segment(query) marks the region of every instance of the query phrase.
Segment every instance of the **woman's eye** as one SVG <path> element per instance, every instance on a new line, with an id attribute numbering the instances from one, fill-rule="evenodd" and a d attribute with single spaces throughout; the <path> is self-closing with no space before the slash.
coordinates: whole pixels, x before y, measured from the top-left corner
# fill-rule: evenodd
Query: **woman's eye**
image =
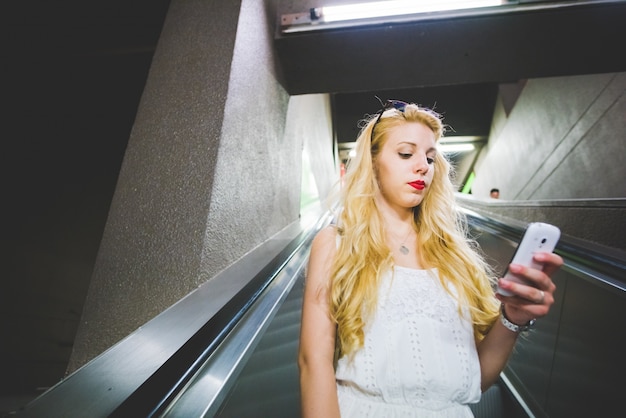
<path id="1" fill-rule="evenodd" d="M 428 164 L 434 164 L 435 160 L 434 158 L 428 157 L 427 156 L 427 160 Z"/>
<path id="2" fill-rule="evenodd" d="M 412 156 L 412 154 L 408 153 L 399 153 L 399 156 L 404 159 L 410 159 Z"/>

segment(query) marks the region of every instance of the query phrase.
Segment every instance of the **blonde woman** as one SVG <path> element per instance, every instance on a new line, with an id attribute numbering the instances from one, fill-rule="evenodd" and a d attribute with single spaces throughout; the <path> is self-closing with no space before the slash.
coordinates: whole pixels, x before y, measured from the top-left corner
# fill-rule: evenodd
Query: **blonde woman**
<path id="1" fill-rule="evenodd" d="M 472 417 L 468 404 L 479 402 L 481 393 L 496 381 L 508 359 L 520 330 L 533 319 L 546 315 L 554 301 L 555 286 L 549 276 L 562 265 L 562 258 L 552 253 L 537 254 L 535 259 L 545 264 L 542 271 L 511 265 L 511 271 L 526 278 L 533 286 L 523 285 L 501 279 L 498 284 L 515 295 L 507 298 L 494 293 L 495 279 L 468 236 L 462 218 L 456 209 L 449 163 L 436 147 L 444 129 L 439 114 L 416 105 L 393 100 L 388 102 L 367 122 L 357 140 L 356 155 L 347 167 L 337 223 L 320 231 L 313 241 L 304 292 L 299 357 L 303 417 L 327 418 L 334 417 Z"/>

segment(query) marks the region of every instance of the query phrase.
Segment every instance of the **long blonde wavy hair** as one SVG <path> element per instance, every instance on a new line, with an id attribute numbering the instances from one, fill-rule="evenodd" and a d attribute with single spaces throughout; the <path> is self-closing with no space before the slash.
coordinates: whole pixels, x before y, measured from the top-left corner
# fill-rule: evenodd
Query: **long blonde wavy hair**
<path id="1" fill-rule="evenodd" d="M 422 123 L 433 131 L 437 141 L 443 136 L 444 128 L 440 116 L 433 111 L 411 103 L 402 111 L 392 109 L 385 111 L 376 124 L 377 114 L 366 120 L 357 140 L 355 157 L 349 162 L 341 192 L 340 205 L 341 211 L 338 215 L 339 244 L 332 264 L 329 297 L 331 315 L 337 325 L 337 340 L 338 356 L 354 354 L 364 344 L 364 325 L 375 309 L 381 276 L 393 268 L 393 258 L 385 240 L 384 224 L 375 202 L 378 186 L 375 167 L 376 159 L 384 144 L 389 130 L 401 124 L 412 122 Z M 428 192 L 420 205 L 414 208 L 414 227 L 417 233 L 417 246 L 421 263 L 430 268 L 436 268 L 444 288 L 452 295 L 450 284 L 456 289 L 459 306 L 468 307 L 473 323 L 475 337 L 478 341 L 485 336 L 498 316 L 499 303 L 493 293 L 494 278 L 488 265 L 481 255 L 476 244 L 469 236 L 465 219 L 455 204 L 455 189 L 450 177 L 452 168 L 445 156 L 438 152 L 434 161 L 435 170 L 433 179 Z"/>

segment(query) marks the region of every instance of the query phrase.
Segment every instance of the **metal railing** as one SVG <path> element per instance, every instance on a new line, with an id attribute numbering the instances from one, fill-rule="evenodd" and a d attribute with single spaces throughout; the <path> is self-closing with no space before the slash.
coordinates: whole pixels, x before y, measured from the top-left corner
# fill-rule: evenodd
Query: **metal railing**
<path id="1" fill-rule="evenodd" d="M 281 306 L 303 276 L 312 236 L 331 219 L 327 215 L 278 250 L 261 250 L 253 257 L 255 261 L 264 260 L 262 269 L 251 275 L 250 270 L 237 266 L 223 274 L 245 273 L 246 278 L 237 289 L 223 292 L 227 301 L 209 315 L 206 311 L 207 296 L 201 289 L 149 323 L 144 328 L 81 369 L 29 405 L 22 413 L 26 416 L 66 417 L 143 416 L 182 417 L 217 416 L 239 379 L 246 378 L 246 365 Z M 515 408 L 532 417 L 602 416 L 617 407 L 625 386 L 622 379 L 626 368 L 623 354 L 626 350 L 626 311 L 625 262 L 590 246 L 582 246 L 564 237 L 555 250 L 565 259 L 565 265 L 553 279 L 557 285 L 556 300 L 548 316 L 540 320 L 534 330 L 520 339 L 500 382 L 506 388 L 506 398 L 514 398 Z M 466 211 L 470 228 L 489 260 L 499 267 L 507 265 L 524 228 L 524 223 L 497 221 L 474 211 Z M 251 387 L 268 387 L 281 378 L 271 364 L 260 364 L 268 369 L 252 377 L 266 380 L 256 381 Z M 202 304 L 208 318 L 203 319 L 193 332 L 180 333 L 174 327 L 198 316 L 198 307 Z M 245 399 L 253 408 L 258 399 L 255 394 L 243 391 L 236 400 Z M 298 389 L 294 378 L 292 386 L 282 399 L 297 397 Z"/>

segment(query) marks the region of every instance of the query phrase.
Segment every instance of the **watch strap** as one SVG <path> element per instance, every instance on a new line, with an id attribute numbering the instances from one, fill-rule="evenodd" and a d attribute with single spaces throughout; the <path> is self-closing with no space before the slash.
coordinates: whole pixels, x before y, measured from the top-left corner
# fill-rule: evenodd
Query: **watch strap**
<path id="1" fill-rule="evenodd" d="M 527 324 L 522 325 L 518 325 L 512 322 L 507 318 L 505 313 L 504 304 L 501 304 L 500 315 L 500 321 L 505 327 L 511 331 L 519 334 L 520 333 L 528 330 L 535 324 L 536 320 L 534 319 L 530 320 Z"/>

